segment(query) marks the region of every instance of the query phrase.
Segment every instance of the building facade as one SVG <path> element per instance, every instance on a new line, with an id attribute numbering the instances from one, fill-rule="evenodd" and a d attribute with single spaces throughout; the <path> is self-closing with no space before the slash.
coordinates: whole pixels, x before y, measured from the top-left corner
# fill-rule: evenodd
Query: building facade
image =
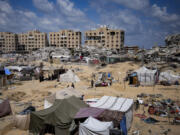
<path id="1" fill-rule="evenodd" d="M 32 30 L 34 31 L 29 31 L 26 33 L 22 33 L 18 34 L 18 43 L 16 51 L 19 52 L 31 52 L 31 51 L 46 47 L 48 45 L 48 41 L 47 34 L 43 32 L 41 32 L 37 30 Z"/>
<path id="2" fill-rule="evenodd" d="M 14 51 L 16 51 L 17 41 L 17 35 L 15 33 L 9 32 L 0 32 L 0 51 L 4 53 L 16 52 Z"/>
<path id="3" fill-rule="evenodd" d="M 100 46 L 107 49 L 115 50 L 119 50 L 123 48 L 124 44 L 124 32 L 123 30 L 119 30 L 115 29 L 117 30 L 110 29 L 107 27 L 103 27 L 99 28 L 95 30 L 89 30 L 85 32 L 85 45 L 92 46 Z"/>
<path id="4" fill-rule="evenodd" d="M 49 35 L 49 45 L 52 46 L 60 48 L 62 47 L 71 49 L 74 48 L 80 48 L 81 46 L 81 33 L 80 31 L 66 30 L 61 30 L 58 32 L 50 32 Z"/>
<path id="5" fill-rule="evenodd" d="M 139 51 L 139 47 L 137 46 L 124 46 L 124 49 L 125 53 L 137 53 Z"/>

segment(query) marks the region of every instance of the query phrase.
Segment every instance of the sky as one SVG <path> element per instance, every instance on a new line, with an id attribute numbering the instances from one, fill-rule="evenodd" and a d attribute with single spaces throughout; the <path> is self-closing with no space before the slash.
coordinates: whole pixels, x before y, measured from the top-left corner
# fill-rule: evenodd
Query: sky
<path id="1" fill-rule="evenodd" d="M 25 32 L 31 30 L 37 29 L 43 32 L 56 32 L 62 29 L 70 29 L 79 30 L 82 32 L 92 29 L 97 28 L 104 25 L 108 26 L 113 29 L 120 29 L 125 30 L 125 45 L 131 46 L 136 45 L 142 48 L 151 48 L 152 46 L 163 45 L 165 44 L 164 40 L 167 35 L 180 33 L 180 0 L 0 0 L 0 31 L 5 31 L 18 33 Z"/>

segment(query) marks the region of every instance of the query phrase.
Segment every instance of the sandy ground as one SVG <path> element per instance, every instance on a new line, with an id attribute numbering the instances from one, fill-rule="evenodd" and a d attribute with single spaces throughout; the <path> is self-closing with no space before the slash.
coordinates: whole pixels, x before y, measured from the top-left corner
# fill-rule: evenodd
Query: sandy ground
<path id="1" fill-rule="evenodd" d="M 137 64 L 129 62 L 125 62 L 123 63 L 119 63 L 111 65 L 111 64 L 105 67 L 100 69 L 95 67 L 90 67 L 83 65 L 52 65 L 55 66 L 64 66 L 65 68 L 80 69 L 76 73 L 81 81 L 75 84 L 75 88 L 85 94 L 85 99 L 90 98 L 100 97 L 104 95 L 117 96 L 131 98 L 136 99 L 137 94 L 143 93 L 152 94 L 162 94 L 164 98 L 170 98 L 176 100 L 180 100 L 180 94 L 179 92 L 180 88 L 175 86 L 163 86 L 157 85 L 154 87 L 141 87 L 143 86 L 137 87 L 129 86 L 127 81 L 124 85 L 123 78 L 126 76 L 126 72 L 131 69 L 131 70 L 138 69 L 140 66 Z M 32 81 L 28 81 L 22 82 L 18 85 L 9 86 L 9 89 L 3 91 L 3 95 L 0 98 L 4 98 L 8 97 L 11 101 L 11 105 L 14 113 L 20 112 L 24 108 L 21 106 L 17 107 L 16 103 L 32 103 L 33 106 L 36 106 L 37 110 L 43 109 L 44 102 L 44 98 L 52 93 L 67 87 L 68 83 L 62 83 L 55 81 L 45 81 L 40 83 L 37 79 Z M 128 134 L 132 134 L 133 130 L 134 131 L 140 130 L 140 135 L 160 135 L 164 130 L 170 129 L 169 135 L 180 135 L 179 125 L 170 125 L 167 118 L 153 117 L 155 118 L 161 121 L 161 122 L 155 125 L 151 124 L 147 124 L 142 121 L 138 118 L 134 117 L 131 129 Z M 119 80 L 109 87 L 104 87 L 90 88 L 90 82 L 92 73 L 97 73 L 100 72 L 111 72 L 113 77 L 117 80 Z M 5 134 L 7 135 L 28 135 L 28 131 L 24 131 L 14 128 Z M 142 109 L 141 107 L 138 111 L 134 111 L 134 114 L 143 113 Z M 150 116 L 149 115 L 146 111 L 146 116 Z"/>

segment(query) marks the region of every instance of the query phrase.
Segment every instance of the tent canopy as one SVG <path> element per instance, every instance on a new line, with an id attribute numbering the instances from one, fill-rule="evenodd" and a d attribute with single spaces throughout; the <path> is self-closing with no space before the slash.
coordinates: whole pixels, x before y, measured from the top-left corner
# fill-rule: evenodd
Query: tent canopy
<path id="1" fill-rule="evenodd" d="M 92 107 L 96 107 L 99 108 L 112 110 L 116 111 L 125 112 L 129 110 L 133 104 L 133 99 L 123 98 L 114 97 L 108 96 L 103 96 L 102 98 L 95 103 L 89 105 Z"/>
<path id="2" fill-rule="evenodd" d="M 156 80 L 155 76 L 157 72 L 157 70 L 153 70 L 147 69 L 147 68 L 143 66 L 144 67 L 142 67 L 139 69 L 134 72 L 136 72 L 138 77 L 138 81 L 139 81 L 141 85 L 154 85 L 154 84 Z"/>
<path id="3" fill-rule="evenodd" d="M 111 122 L 102 122 L 92 117 L 89 117 L 85 122 L 80 124 L 79 131 L 79 135 L 109 135 L 109 129 L 113 128 L 113 123 Z"/>
<path id="4" fill-rule="evenodd" d="M 74 74 L 76 73 L 72 72 L 74 71 L 68 70 L 68 72 L 61 75 L 60 76 L 60 82 L 79 82 L 80 80 L 78 76 Z"/>
<path id="5" fill-rule="evenodd" d="M 51 125 L 55 127 L 55 134 L 57 135 L 58 133 L 62 135 L 66 135 L 68 132 L 68 128 L 69 130 L 70 126 L 75 114 L 79 111 L 80 108 L 87 107 L 87 103 L 86 105 L 84 102 L 74 96 L 67 99 L 60 100 L 56 100 L 54 104 L 50 108 L 40 111 L 31 113 L 30 120 L 30 126 L 29 128 L 30 132 L 37 133 L 39 133 L 43 128 L 45 124 Z"/>
<path id="6" fill-rule="evenodd" d="M 44 109 L 45 107 L 45 109 L 50 107 L 54 103 L 55 99 L 63 99 L 68 98 L 72 96 L 78 97 L 78 98 L 82 97 L 82 96 L 81 92 L 72 88 L 65 88 L 65 89 L 57 91 L 53 94 L 45 98 Z"/>

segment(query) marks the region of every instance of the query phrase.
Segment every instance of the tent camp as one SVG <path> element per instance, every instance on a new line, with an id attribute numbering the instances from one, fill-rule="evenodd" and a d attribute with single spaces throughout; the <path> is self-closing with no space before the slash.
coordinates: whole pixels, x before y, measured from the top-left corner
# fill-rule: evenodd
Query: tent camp
<path id="1" fill-rule="evenodd" d="M 69 130 L 70 126 L 71 128 L 72 121 L 75 115 L 79 110 L 80 108 L 87 107 L 87 104 L 86 104 L 81 100 L 73 96 L 71 97 L 66 99 L 60 100 L 56 100 L 54 104 L 50 108 L 36 112 L 32 112 L 30 115 L 30 124 L 29 129 L 31 133 L 37 133 L 51 132 L 46 130 L 50 128 L 48 127 L 52 127 L 54 129 L 55 135 L 68 135 L 70 131 Z"/>
<path id="2" fill-rule="evenodd" d="M 80 80 L 78 76 L 76 75 L 75 74 L 72 70 L 68 70 L 67 73 L 65 73 L 61 75 L 60 76 L 60 82 L 79 82 Z"/>
<path id="3" fill-rule="evenodd" d="M 117 111 L 125 113 L 126 119 L 126 125 L 127 129 L 130 129 L 133 117 L 133 99 L 123 98 L 108 96 L 103 96 L 102 98 L 95 103 L 94 104 L 90 104 L 91 107 L 102 108 L 102 109 L 106 109 L 114 111 Z"/>
<path id="4" fill-rule="evenodd" d="M 57 91 L 55 91 L 57 92 L 45 98 L 44 103 L 44 109 L 46 109 L 53 105 L 53 104 L 56 98 L 57 99 L 63 99 L 68 98 L 72 96 L 74 96 L 80 98 L 82 97 L 82 93 L 81 95 L 80 91 L 78 91 L 72 88 L 65 88 L 65 89 Z"/>
<path id="5" fill-rule="evenodd" d="M 113 123 L 111 122 L 102 122 L 92 117 L 89 117 L 85 122 L 80 124 L 79 131 L 79 135 L 109 135 L 109 129 L 113 128 Z"/>
<path id="6" fill-rule="evenodd" d="M 138 73 L 137 74 L 139 83 L 141 84 L 139 85 L 154 85 L 154 83 L 156 82 L 157 76 L 156 78 L 157 73 L 157 70 L 152 70 L 146 68 L 146 67 L 142 67 L 134 72 Z"/>
<path id="7" fill-rule="evenodd" d="M 162 81 L 166 81 L 172 84 L 175 83 L 175 82 L 180 80 L 180 76 L 175 75 L 170 72 L 172 71 L 164 71 L 166 72 L 161 72 L 159 76 L 159 81 L 161 82 Z"/>

